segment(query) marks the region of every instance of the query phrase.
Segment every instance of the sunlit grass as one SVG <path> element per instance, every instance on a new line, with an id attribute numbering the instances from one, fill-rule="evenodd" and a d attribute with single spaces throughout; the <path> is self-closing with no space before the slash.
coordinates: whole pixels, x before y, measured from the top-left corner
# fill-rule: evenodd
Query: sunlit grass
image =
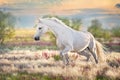
<path id="1" fill-rule="evenodd" d="M 56 49 L 59 49 L 55 46 L 45 46 L 37 45 L 39 46 L 33 45 L 22 45 L 21 47 L 19 43 L 18 46 L 0 46 L 0 53 L 3 53 L 1 54 L 0 55 L 0 80 L 119 80 L 120 78 L 119 73 L 120 75 L 120 53 L 114 52 L 113 52 L 110 54 L 106 54 L 106 59 L 107 57 L 106 63 L 103 63 L 95 64 L 94 60 L 92 59 L 88 62 L 84 61 L 87 59 L 83 56 L 81 56 L 75 53 L 69 53 L 70 63 L 70 65 L 66 66 L 64 66 L 62 61 L 59 55 L 59 51 Z M 28 39 L 32 41 L 33 41 L 33 36 L 35 32 L 35 29 L 18 29 L 20 30 L 16 30 L 16 37 L 23 37 L 18 39 L 30 38 Z M 23 42 L 27 42 L 27 40 L 23 40 Z M 46 36 L 46 40 L 47 40 L 48 40 Z M 41 40 L 45 40 L 45 39 L 41 38 L 43 39 Z M 20 42 L 22 41 L 21 39 Z"/>
<path id="2" fill-rule="evenodd" d="M 12 50 L 3 54 L 0 54 L 0 80 L 119 80 L 120 78 L 119 73 L 120 75 L 120 53 L 113 52 L 110 54 L 106 54 L 107 61 L 108 62 L 104 63 L 95 64 L 93 59 L 88 62 L 85 61 L 86 58 L 82 56 L 80 56 L 75 53 L 69 53 L 69 55 L 70 59 L 74 62 L 70 62 L 70 65 L 66 66 L 63 65 L 62 60 L 61 60 L 59 55 L 59 51 L 55 50 L 32 50 L 34 51 L 28 50 Z"/>
<path id="3" fill-rule="evenodd" d="M 31 29 L 15 29 L 15 36 L 24 37 L 30 36 L 34 35 L 36 30 L 33 28 Z"/>
<path id="4" fill-rule="evenodd" d="M 16 37 L 17 40 L 17 38 L 21 41 L 25 40 L 30 41 L 34 41 L 34 39 L 33 38 L 36 32 L 36 28 L 31 28 L 29 29 L 15 29 L 15 35 L 13 39 L 12 38 L 13 42 Z M 48 33 L 47 33 L 42 36 L 46 36 L 45 37 L 41 37 L 41 40 L 48 41 L 50 41 L 50 35 L 49 37 Z"/>

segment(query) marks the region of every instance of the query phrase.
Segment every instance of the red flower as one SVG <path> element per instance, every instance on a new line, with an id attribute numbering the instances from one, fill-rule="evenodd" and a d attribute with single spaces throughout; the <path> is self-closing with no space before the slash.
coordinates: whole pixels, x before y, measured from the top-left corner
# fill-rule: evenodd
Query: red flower
<path id="1" fill-rule="evenodd" d="M 49 57 L 48 53 L 44 52 L 43 51 L 42 56 L 46 59 L 50 58 Z"/>

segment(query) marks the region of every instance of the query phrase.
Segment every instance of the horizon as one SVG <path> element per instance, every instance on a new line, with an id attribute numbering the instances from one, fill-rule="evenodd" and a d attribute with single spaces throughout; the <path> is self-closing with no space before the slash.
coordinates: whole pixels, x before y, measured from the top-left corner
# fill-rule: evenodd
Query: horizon
<path id="1" fill-rule="evenodd" d="M 82 20 L 82 24 L 81 26 L 85 28 L 91 25 L 91 20 L 96 19 L 100 21 L 103 25 L 103 27 L 108 29 L 116 26 L 120 26 L 120 21 L 119 23 L 120 17 L 120 1 L 118 0 L 104 0 L 100 1 L 96 0 L 89 0 L 91 1 L 85 0 L 73 0 L 75 1 L 69 0 L 34 0 L 36 1 L 28 0 L 19 0 L 21 1 L 13 0 L 0 0 L 0 10 L 5 12 L 9 12 L 13 14 L 17 19 L 17 22 L 15 26 L 19 28 L 31 28 L 35 25 L 35 21 L 40 17 L 46 15 L 53 15 L 62 17 L 66 17 L 70 19 L 73 18 L 80 18 Z"/>

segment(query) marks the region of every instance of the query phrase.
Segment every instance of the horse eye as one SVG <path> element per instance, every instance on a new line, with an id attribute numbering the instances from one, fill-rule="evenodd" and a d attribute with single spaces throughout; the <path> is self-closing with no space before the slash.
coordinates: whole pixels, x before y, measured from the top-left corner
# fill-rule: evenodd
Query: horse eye
<path id="1" fill-rule="evenodd" d="M 41 29 L 43 28 L 39 28 L 39 30 Z"/>

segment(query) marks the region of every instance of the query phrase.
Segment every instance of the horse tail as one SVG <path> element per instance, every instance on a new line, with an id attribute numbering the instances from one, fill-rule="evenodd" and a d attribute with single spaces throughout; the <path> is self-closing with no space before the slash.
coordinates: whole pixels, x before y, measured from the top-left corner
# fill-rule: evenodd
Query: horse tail
<path id="1" fill-rule="evenodd" d="M 103 45 L 99 42 L 96 40 L 96 50 L 98 57 L 99 61 L 102 62 L 106 62 L 106 58 L 104 52 Z"/>

